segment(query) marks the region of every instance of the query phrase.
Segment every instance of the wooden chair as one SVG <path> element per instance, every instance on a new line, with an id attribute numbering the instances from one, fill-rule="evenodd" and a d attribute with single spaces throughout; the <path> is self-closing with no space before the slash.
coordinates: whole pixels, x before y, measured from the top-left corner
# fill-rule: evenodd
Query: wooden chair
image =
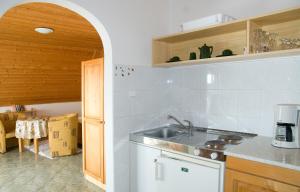
<path id="1" fill-rule="evenodd" d="M 17 140 L 15 137 L 15 131 L 16 123 L 17 119 L 22 118 L 26 118 L 26 117 L 25 113 L 19 112 L 10 112 L 8 113 L 0 113 L 0 153 L 4 153 L 6 152 L 8 147 L 10 147 L 17 146 L 18 144 Z"/>
<path id="2" fill-rule="evenodd" d="M 49 147 L 51 152 L 51 156 L 53 157 L 71 155 L 76 154 L 77 150 L 78 120 L 78 116 L 77 112 L 72 114 L 64 115 L 65 116 L 54 117 L 50 117 L 48 122 L 49 136 Z"/>

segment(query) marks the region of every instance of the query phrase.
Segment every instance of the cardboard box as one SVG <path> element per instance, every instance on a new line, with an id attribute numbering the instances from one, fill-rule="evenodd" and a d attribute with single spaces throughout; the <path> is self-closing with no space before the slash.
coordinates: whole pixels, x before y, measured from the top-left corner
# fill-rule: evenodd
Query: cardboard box
<path id="1" fill-rule="evenodd" d="M 182 31 L 187 31 L 192 30 L 198 28 L 206 27 L 211 25 L 215 25 L 221 23 L 222 23 L 226 22 L 231 21 L 236 19 L 232 17 L 224 14 L 219 14 L 213 15 L 205 17 L 195 20 L 183 23 L 181 26 Z"/>

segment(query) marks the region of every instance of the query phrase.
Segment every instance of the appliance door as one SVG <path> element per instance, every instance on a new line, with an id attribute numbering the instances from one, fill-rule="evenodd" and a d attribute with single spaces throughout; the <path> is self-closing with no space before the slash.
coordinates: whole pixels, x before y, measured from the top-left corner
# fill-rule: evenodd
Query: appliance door
<path id="1" fill-rule="evenodd" d="M 155 175 L 157 182 L 157 192 L 216 192 L 223 192 L 223 186 L 224 162 L 214 162 L 202 160 L 167 152 L 162 152 L 161 156 L 156 163 L 155 171 Z"/>

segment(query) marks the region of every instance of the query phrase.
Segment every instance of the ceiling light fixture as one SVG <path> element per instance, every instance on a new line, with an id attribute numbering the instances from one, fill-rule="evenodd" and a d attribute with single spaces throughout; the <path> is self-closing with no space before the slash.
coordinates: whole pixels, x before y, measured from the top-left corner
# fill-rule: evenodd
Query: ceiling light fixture
<path id="1" fill-rule="evenodd" d="M 35 31 L 42 34 L 49 34 L 54 32 L 55 31 L 51 28 L 45 27 L 37 27 L 39 28 L 35 28 Z"/>

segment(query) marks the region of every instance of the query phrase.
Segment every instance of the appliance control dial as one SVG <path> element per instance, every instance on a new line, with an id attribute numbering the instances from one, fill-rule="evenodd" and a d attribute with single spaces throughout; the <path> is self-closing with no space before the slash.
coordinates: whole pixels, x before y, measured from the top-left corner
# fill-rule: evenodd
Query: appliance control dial
<path id="1" fill-rule="evenodd" d="M 213 159 L 214 160 L 218 158 L 218 154 L 216 152 L 212 152 L 210 155 L 211 159 Z"/>

